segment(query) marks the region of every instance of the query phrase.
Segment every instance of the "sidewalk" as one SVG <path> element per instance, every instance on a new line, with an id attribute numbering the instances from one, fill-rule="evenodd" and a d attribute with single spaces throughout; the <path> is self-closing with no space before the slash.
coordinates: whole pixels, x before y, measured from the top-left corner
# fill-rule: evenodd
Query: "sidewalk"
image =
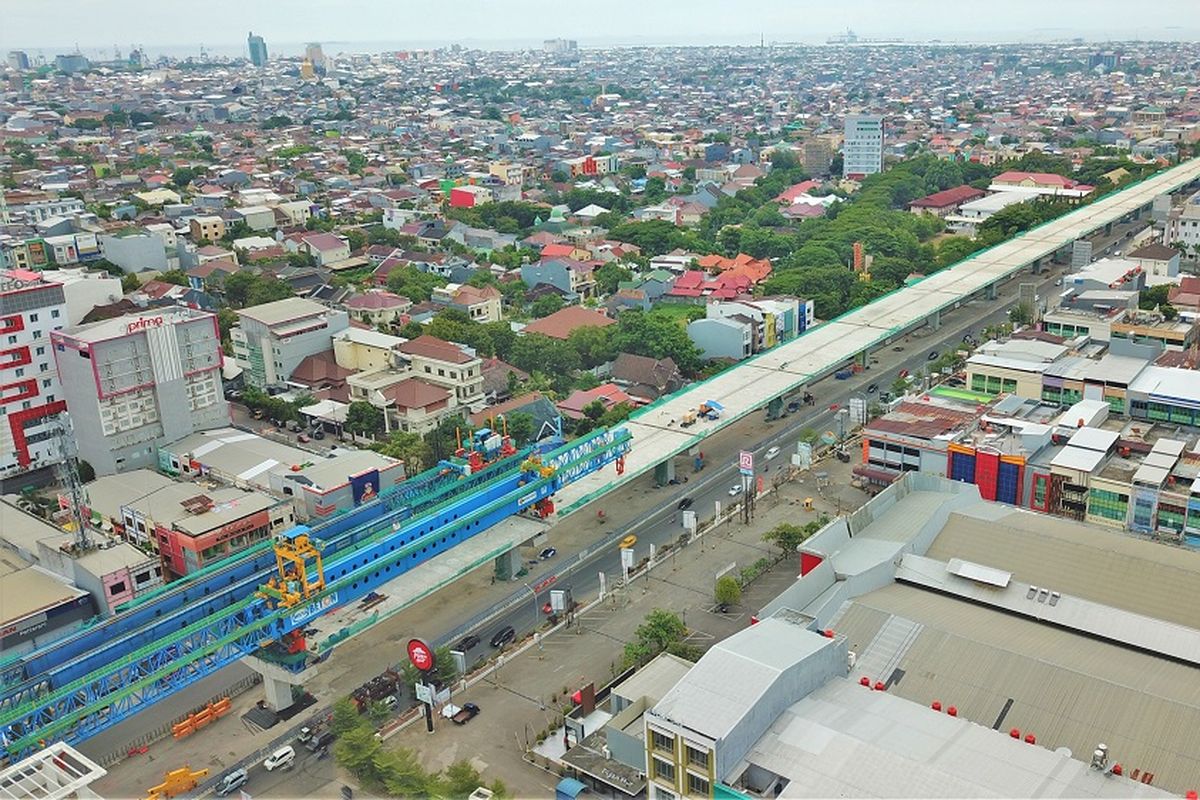
<path id="1" fill-rule="evenodd" d="M 388 667 L 404 660 L 404 643 L 413 636 L 432 638 L 451 630 L 478 611 L 510 596 L 516 587 L 510 583 L 493 583 L 491 566 L 486 564 L 339 646 L 304 685 L 318 700 L 314 711 L 329 704 Z M 233 712 L 202 731 L 183 740 L 165 739 L 151 745 L 149 752 L 108 767 L 110 772 L 93 787 L 101 795 L 124 796 L 161 782 L 164 772 L 188 764 L 194 769 L 206 767 L 215 775 L 272 742 L 301 720 L 297 719 L 266 731 L 250 731 L 239 718 L 262 697 L 257 687 L 233 699 Z M 832 486 L 825 489 L 826 500 L 817 491 L 813 477 L 784 488 L 784 500 L 761 499 L 754 527 L 759 533 L 742 532 L 746 542 L 724 545 L 713 563 L 723 567 L 735 558 L 743 566 L 764 555 L 760 532 L 780 522 L 809 518 L 798 506 L 804 497 L 812 496 L 819 512 L 836 513 L 835 489 L 844 509 L 862 504 L 867 495 L 849 486 L 849 465 L 827 460 L 814 469 L 829 471 Z M 653 489 L 652 476 L 642 476 L 601 500 L 612 529 L 640 518 L 666 499 L 668 489 Z M 714 437 L 705 450 L 711 463 L 731 459 L 746 441 L 758 441 L 782 423 L 765 423 L 757 416 Z M 156 708 L 120 727 L 82 743 L 80 749 L 91 757 L 103 757 L 121 748 L 136 735 L 139 721 L 143 730 L 158 726 L 170 716 Z M 549 533 L 560 553 L 574 552 L 598 539 L 594 514 L 587 508 L 556 523 Z M 645 612 L 614 615 L 631 621 L 625 628 L 580 638 L 570 633 L 571 640 L 599 639 L 612 646 L 593 678 L 599 685 L 607 682 L 620 659 L 620 649 Z M 656 575 L 654 596 L 682 593 L 677 609 L 700 608 L 711 596 L 712 570 L 707 579 L 691 583 L 702 590 L 672 588 L 672 592 L 660 592 Z M 498 716 L 485 708 L 480 718 L 461 730 L 487 731 L 508 715 Z M 550 682 L 579 688 L 581 675 L 566 676 L 561 665 L 554 667 Z M 553 662 L 563 654 L 562 634 L 546 642 L 544 658 Z M 203 704 L 219 687 L 194 698 L 192 705 Z M 679 554 L 679 570 L 694 553 Z M 509 670 L 500 666 L 502 684 Z M 309 772 L 315 786 L 322 782 Z M 663 607 L 677 608 L 663 600 Z M 506 743 L 515 748 L 515 738 Z"/>
<path id="2" fill-rule="evenodd" d="M 833 511 L 834 504 L 814 496 L 815 512 L 802 511 L 803 499 L 811 495 L 801 483 L 784 484 L 779 497 L 761 498 L 754 523 L 726 522 L 674 556 L 664 560 L 647 575 L 635 578 L 629 587 L 614 594 L 581 616 L 579 625 L 542 638 L 541 647 L 531 646 L 493 670 L 482 682 L 454 696 L 456 705 L 470 700 L 481 707 L 480 717 L 462 727 L 440 720 L 431 735 L 420 721 L 389 737 L 386 744 L 414 749 L 429 770 L 442 769 L 459 759 L 469 760 L 487 780 L 502 779 L 515 797 L 551 797 L 559 777 L 532 766 L 521 759 L 527 744 L 532 747 L 539 731 L 554 727 L 565 696 L 591 681 L 600 689 L 620 671 L 624 645 L 650 610 L 667 609 L 679 613 L 689 628 L 689 641 L 704 647 L 747 626 L 751 614 L 795 580 L 795 559 L 785 559 L 749 586 L 739 606 L 726 614 L 711 612 L 714 574 L 736 560 L 739 568 L 773 553 L 761 539 L 762 533 L 781 522 L 803 523 Z"/>

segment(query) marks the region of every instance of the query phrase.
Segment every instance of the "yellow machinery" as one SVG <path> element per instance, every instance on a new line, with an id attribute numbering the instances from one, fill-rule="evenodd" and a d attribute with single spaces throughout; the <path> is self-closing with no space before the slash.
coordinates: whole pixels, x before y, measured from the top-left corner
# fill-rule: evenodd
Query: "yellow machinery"
<path id="1" fill-rule="evenodd" d="M 199 782 L 209 774 L 209 769 L 203 769 L 194 771 L 187 766 L 182 768 L 166 772 L 164 782 L 148 790 L 147 800 L 165 800 L 192 790 L 197 786 Z"/>
<path id="2" fill-rule="evenodd" d="M 293 536 L 286 534 L 276 542 L 274 549 L 277 561 L 278 575 L 271 578 L 259 591 L 260 596 L 276 601 L 280 606 L 291 607 L 320 593 L 325 587 L 325 581 L 321 553 L 308 537 L 306 528 L 298 528 Z"/>
<path id="3" fill-rule="evenodd" d="M 535 472 L 543 478 L 547 478 L 553 476 L 556 470 L 553 466 L 542 464 L 540 456 L 536 455 L 532 455 L 521 463 L 521 472 Z"/>

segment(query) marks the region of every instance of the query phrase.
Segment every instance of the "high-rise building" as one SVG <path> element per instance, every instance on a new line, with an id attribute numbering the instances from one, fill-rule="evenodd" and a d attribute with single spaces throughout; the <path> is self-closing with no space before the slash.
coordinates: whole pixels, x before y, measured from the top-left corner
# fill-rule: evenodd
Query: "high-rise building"
<path id="1" fill-rule="evenodd" d="M 246 385 L 264 388 L 283 386 L 304 358 L 332 348 L 332 337 L 350 326 L 347 311 L 329 308 L 313 301 L 301 298 L 289 298 L 238 310 L 239 323 L 230 330 L 235 361 L 244 371 Z"/>
<path id="2" fill-rule="evenodd" d="M 803 166 L 806 173 L 811 177 L 818 177 L 828 174 L 832 159 L 830 143 L 826 138 L 812 138 L 804 142 L 803 151 Z"/>
<path id="3" fill-rule="evenodd" d="M 848 115 L 845 121 L 843 148 L 843 177 L 863 176 L 882 172 L 884 126 L 882 115 Z"/>
<path id="4" fill-rule="evenodd" d="M 322 71 L 326 66 L 325 57 L 323 54 L 321 43 L 308 43 L 305 49 L 305 57 L 312 65 L 315 70 Z"/>
<path id="5" fill-rule="evenodd" d="M 17 50 L 13 50 L 8 53 L 7 60 L 10 67 L 16 70 L 22 71 L 30 69 L 30 61 L 26 52 Z"/>
<path id="6" fill-rule="evenodd" d="M 575 52 L 578 48 L 577 41 L 567 39 L 557 38 L 553 39 L 544 40 L 543 47 L 544 52 L 561 53 Z"/>
<path id="7" fill-rule="evenodd" d="M 41 273 L 15 269 L 0 273 L 0 351 L 0 481 L 57 462 L 58 449 L 54 439 L 53 417 L 66 409 L 51 342 L 52 333 L 67 324 L 67 309 L 63 285 L 45 279 Z"/>
<path id="8" fill-rule="evenodd" d="M 222 391 L 220 335 L 215 314 L 178 306 L 78 326 L 51 333 L 51 340 L 72 421 L 80 459 L 88 461 L 99 475 L 158 466 L 158 448 L 198 431 L 229 424 L 229 410 Z"/>
<path id="9" fill-rule="evenodd" d="M 86 71 L 91 67 L 90 62 L 88 58 L 78 53 L 71 54 L 60 54 L 55 57 L 55 66 L 59 71 L 69 74 Z"/>
<path id="10" fill-rule="evenodd" d="M 268 54 L 266 44 L 262 36 L 253 34 L 251 31 L 248 35 L 248 43 L 249 57 L 252 64 L 257 67 L 261 67 L 265 66 L 268 60 Z"/>

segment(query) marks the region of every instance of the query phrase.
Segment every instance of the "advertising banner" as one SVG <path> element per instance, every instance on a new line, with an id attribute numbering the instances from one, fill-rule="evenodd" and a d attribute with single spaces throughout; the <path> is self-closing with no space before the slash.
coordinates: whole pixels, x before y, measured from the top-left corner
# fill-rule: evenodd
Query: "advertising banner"
<path id="1" fill-rule="evenodd" d="M 351 486 L 354 505 L 357 506 L 374 499 L 378 496 L 380 489 L 380 478 L 378 469 L 372 469 L 350 477 L 349 481 Z"/>

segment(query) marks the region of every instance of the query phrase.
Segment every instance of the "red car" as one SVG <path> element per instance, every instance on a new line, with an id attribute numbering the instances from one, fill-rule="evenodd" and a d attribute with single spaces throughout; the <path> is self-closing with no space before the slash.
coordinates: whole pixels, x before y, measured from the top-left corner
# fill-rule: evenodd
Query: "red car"
<path id="1" fill-rule="evenodd" d="M 899 373 L 899 378 L 902 379 L 907 378 L 909 374 L 909 370 L 905 369 L 901 369 Z"/>

